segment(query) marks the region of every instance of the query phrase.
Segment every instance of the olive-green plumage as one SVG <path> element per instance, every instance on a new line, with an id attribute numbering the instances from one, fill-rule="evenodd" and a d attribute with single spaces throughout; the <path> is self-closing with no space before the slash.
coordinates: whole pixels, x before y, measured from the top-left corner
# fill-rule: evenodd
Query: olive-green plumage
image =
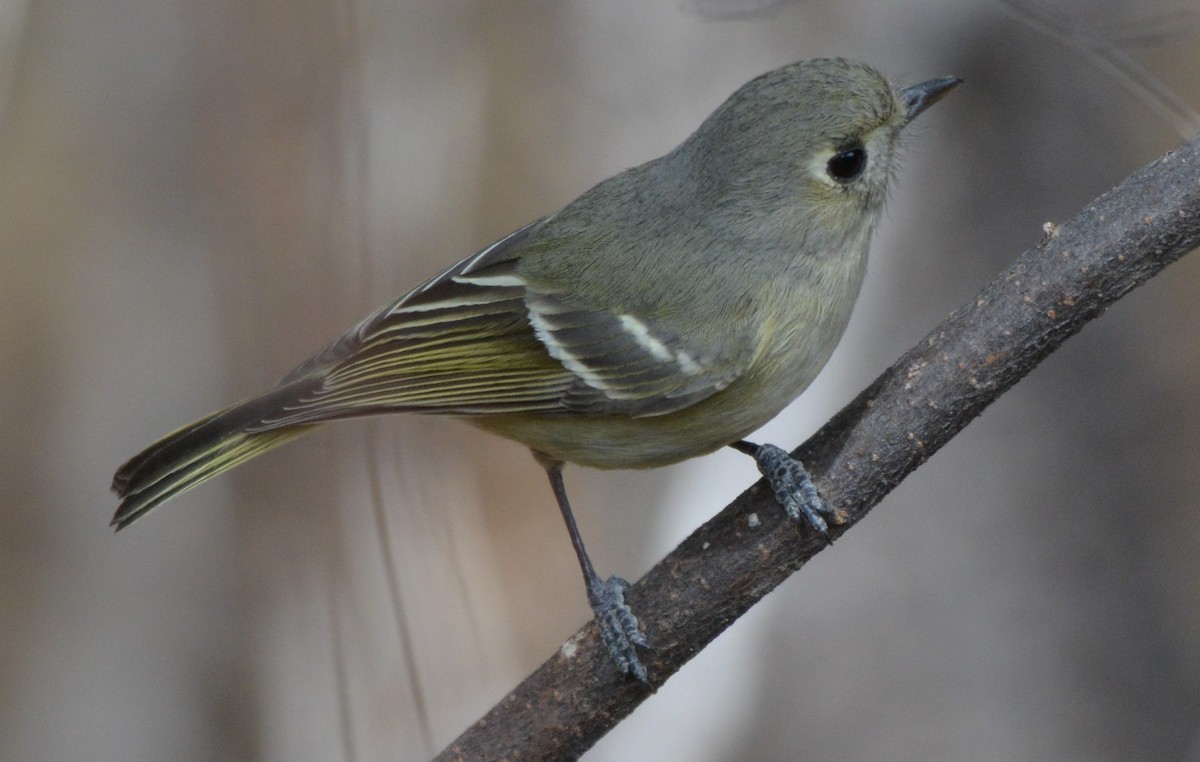
<path id="1" fill-rule="evenodd" d="M 826 362 L 847 323 L 865 271 L 868 245 L 896 165 L 896 146 L 903 125 L 957 82 L 946 78 L 902 91 L 865 66 L 836 58 L 794 63 L 761 76 L 739 89 L 673 152 L 600 183 L 557 213 L 536 221 L 449 269 L 378 312 L 287 376 L 277 388 L 175 432 L 120 467 L 112 485 L 123 501 L 112 523 L 122 528 L 160 503 L 325 421 L 391 411 L 458 415 L 485 429 L 525 443 L 547 461 L 569 461 L 602 468 L 652 467 L 699 455 L 740 439 L 772 418 L 810 383 Z"/>

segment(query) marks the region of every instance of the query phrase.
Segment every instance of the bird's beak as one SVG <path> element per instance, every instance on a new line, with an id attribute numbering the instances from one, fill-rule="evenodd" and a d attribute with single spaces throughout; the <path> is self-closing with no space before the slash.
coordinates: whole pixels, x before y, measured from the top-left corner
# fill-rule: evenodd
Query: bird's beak
<path id="1" fill-rule="evenodd" d="M 909 122 L 943 97 L 951 90 L 963 82 L 958 77 L 943 77 L 927 81 L 904 89 L 899 93 L 906 112 L 905 124 Z"/>

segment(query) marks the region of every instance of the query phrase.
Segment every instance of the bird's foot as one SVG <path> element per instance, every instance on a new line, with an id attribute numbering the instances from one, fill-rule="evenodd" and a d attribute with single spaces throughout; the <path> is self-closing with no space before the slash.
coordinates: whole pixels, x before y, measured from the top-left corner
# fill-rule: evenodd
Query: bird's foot
<path id="1" fill-rule="evenodd" d="M 647 673 L 636 653 L 636 647 L 651 648 L 639 628 L 637 620 L 624 599 L 624 593 L 630 586 L 628 582 L 618 576 L 612 576 L 602 582 L 597 578 L 588 587 L 588 599 L 594 613 L 601 639 L 617 666 L 623 673 L 631 675 L 644 684 L 649 685 Z"/>
<path id="2" fill-rule="evenodd" d="M 829 531 L 829 519 L 834 517 L 834 513 L 825 506 L 809 474 L 801 462 L 791 457 L 785 450 L 770 444 L 756 444 L 743 441 L 733 444 L 734 448 L 753 457 L 760 472 L 771 488 L 778 502 L 793 522 L 807 521 L 830 545 L 833 541 Z"/>

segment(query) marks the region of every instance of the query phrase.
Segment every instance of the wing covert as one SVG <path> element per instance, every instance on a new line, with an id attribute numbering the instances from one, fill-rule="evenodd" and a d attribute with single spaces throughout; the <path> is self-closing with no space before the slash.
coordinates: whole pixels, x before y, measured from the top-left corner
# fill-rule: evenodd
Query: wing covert
<path id="1" fill-rule="evenodd" d="M 745 367 L 717 347 L 692 346 L 682 335 L 642 316 L 576 307 L 569 296 L 527 283 L 520 273 L 520 251 L 544 220 L 524 227 L 448 269 L 379 311 L 288 375 L 284 383 L 307 377 L 319 379 L 303 397 L 293 400 L 254 428 L 267 429 L 384 412 L 406 411 L 471 416 L 499 414 L 591 414 L 660 415 L 689 406 L 727 387 Z"/>

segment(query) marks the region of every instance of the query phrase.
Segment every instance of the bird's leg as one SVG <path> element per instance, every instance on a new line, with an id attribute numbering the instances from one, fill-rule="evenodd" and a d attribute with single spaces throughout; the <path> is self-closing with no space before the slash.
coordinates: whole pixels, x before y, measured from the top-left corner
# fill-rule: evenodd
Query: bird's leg
<path id="1" fill-rule="evenodd" d="M 624 594 L 630 584 L 618 576 L 611 576 L 606 580 L 601 580 L 589 559 L 570 507 L 562 476 L 562 463 L 535 452 L 535 457 L 545 468 L 580 564 L 587 589 L 587 594 L 602 641 L 619 669 L 626 674 L 630 674 L 643 683 L 649 685 L 646 669 L 638 659 L 635 646 L 650 648 L 649 644 L 640 630 L 636 618 L 624 600 Z"/>
<path id="2" fill-rule="evenodd" d="M 817 531 L 828 543 L 832 543 L 827 518 L 834 514 L 826 507 L 805 467 L 781 448 L 768 444 L 759 445 L 742 440 L 729 445 L 733 448 L 754 458 L 760 472 L 773 491 L 777 501 L 793 521 L 798 522 L 803 519 Z"/>

